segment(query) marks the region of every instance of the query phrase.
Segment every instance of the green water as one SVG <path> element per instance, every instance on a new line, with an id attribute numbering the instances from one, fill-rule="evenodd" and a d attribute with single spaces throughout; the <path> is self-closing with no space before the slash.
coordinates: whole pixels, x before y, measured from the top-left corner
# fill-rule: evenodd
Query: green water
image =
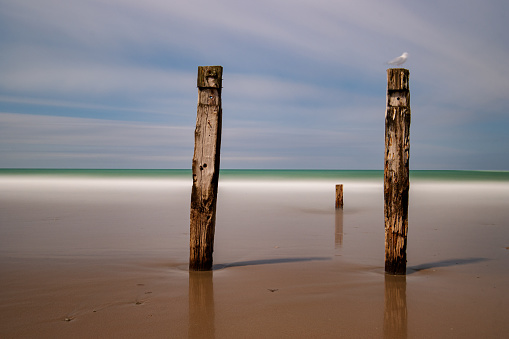
<path id="1" fill-rule="evenodd" d="M 280 180 L 325 180 L 330 179 L 339 180 L 343 179 L 356 180 L 383 180 L 383 170 L 245 170 L 223 169 L 220 172 L 220 179 L 259 180 L 269 179 Z M 168 178 L 183 179 L 190 178 L 192 174 L 191 169 L 0 169 L 0 176 L 41 176 L 64 177 L 92 177 L 115 178 Z M 509 181 L 509 171 L 473 171 L 451 170 L 411 170 L 410 175 L 410 180 L 456 181 Z"/>

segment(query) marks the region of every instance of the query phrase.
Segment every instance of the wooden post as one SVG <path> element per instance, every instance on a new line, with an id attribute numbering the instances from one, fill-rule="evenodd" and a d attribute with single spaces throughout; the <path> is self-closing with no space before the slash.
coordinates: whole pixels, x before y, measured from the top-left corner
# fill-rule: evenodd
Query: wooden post
<path id="1" fill-rule="evenodd" d="M 336 184 L 336 199 L 335 208 L 343 208 L 343 186 L 342 184 L 338 184 L 337 186 Z"/>
<path id="2" fill-rule="evenodd" d="M 190 223 L 190 256 L 189 269 L 195 271 L 204 271 L 212 269 L 216 211 L 217 192 L 219 172 L 222 116 L 221 98 L 222 80 L 222 66 L 199 66 L 198 71 L 197 83 L 198 89 L 198 96 L 197 119 L 195 133 L 195 146 L 192 166 L 193 176 L 193 183 L 191 200 Z"/>
<path id="3" fill-rule="evenodd" d="M 406 274 L 406 256 L 408 220 L 409 180 L 409 157 L 410 141 L 409 137 L 411 112 L 410 111 L 409 70 L 400 68 L 389 68 L 387 72 L 388 85 L 387 90 L 387 104 L 385 118 L 385 155 L 384 178 L 384 203 L 385 225 L 385 271 L 390 274 Z"/>

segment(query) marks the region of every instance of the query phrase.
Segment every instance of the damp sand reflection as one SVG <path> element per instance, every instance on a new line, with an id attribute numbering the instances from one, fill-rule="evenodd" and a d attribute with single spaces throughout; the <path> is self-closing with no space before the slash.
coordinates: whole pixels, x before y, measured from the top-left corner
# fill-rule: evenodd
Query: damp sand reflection
<path id="1" fill-rule="evenodd" d="M 189 321 L 188 338 L 215 338 L 215 317 L 214 300 L 213 277 L 213 271 L 208 271 L 206 272 L 189 272 Z"/>
<path id="2" fill-rule="evenodd" d="M 406 275 L 393 275 L 385 274 L 384 289 L 385 293 L 384 302 L 384 338 L 407 338 L 408 330 L 408 318 L 406 294 Z"/>
<path id="3" fill-rule="evenodd" d="M 335 210 L 335 248 L 338 249 L 342 247 L 343 243 L 343 208 L 339 208 Z"/>

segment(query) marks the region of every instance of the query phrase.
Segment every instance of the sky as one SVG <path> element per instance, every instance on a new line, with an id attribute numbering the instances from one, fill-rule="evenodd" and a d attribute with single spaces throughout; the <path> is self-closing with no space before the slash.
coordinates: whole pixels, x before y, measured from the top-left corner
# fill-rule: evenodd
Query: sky
<path id="1" fill-rule="evenodd" d="M 191 168 L 194 145 L 197 98 L 196 78 L 198 66 L 223 65 L 223 124 L 220 168 L 240 169 L 383 169 L 386 93 L 388 60 L 408 51 L 410 57 L 403 66 L 410 71 L 411 118 L 410 139 L 410 169 L 509 170 L 509 2 L 505 0 L 431 0 L 427 1 L 331 0 L 184 0 L 0 0 L 0 168 Z"/>

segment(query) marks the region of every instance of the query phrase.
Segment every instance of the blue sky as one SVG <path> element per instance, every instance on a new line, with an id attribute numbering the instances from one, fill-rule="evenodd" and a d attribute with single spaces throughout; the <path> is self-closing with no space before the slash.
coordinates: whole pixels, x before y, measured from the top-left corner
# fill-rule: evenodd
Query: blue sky
<path id="1" fill-rule="evenodd" d="M 383 169 L 386 62 L 406 51 L 411 55 L 404 66 L 410 70 L 411 107 L 412 111 L 410 169 L 458 169 L 509 170 L 509 2 L 494 0 L 432 1 L 326 0 L 217 1 L 129 0 L 0 0 L 0 167 L 73 168 L 190 168 L 193 153 L 197 95 L 196 82 L 197 67 L 201 65 L 223 65 L 223 129 L 221 168 Z"/>

